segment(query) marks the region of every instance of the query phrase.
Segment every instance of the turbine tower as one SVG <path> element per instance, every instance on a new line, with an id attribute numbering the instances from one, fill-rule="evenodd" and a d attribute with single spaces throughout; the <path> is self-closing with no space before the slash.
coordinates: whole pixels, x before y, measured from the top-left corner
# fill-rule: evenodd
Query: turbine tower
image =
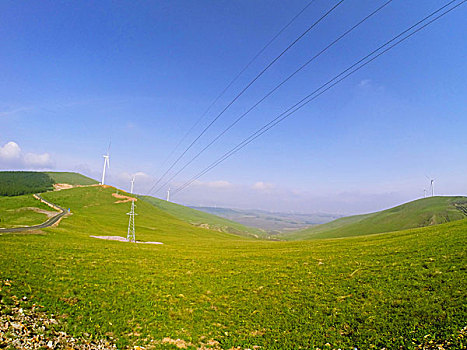
<path id="1" fill-rule="evenodd" d="M 131 182 L 131 184 L 130 193 L 133 194 L 133 190 L 134 186 L 135 176 L 133 176 Z"/>
<path id="2" fill-rule="evenodd" d="M 102 176 L 101 185 L 104 185 L 105 183 L 105 179 L 106 167 L 109 168 L 109 156 L 108 154 L 103 156 L 104 158 L 104 163 Z"/>
<path id="3" fill-rule="evenodd" d="M 106 155 L 103 155 L 104 159 L 103 171 L 102 176 L 101 185 L 104 185 L 105 183 L 105 177 L 106 167 L 108 168 L 110 167 L 109 158 L 109 152 L 111 144 L 111 142 L 110 140 Z"/>
<path id="4" fill-rule="evenodd" d="M 433 198 L 434 194 L 434 183 L 435 179 L 430 176 L 429 178 L 426 174 L 425 176 L 430 182 L 430 187 L 431 195 Z"/>
<path id="5" fill-rule="evenodd" d="M 130 212 L 126 214 L 129 215 L 129 221 L 127 233 L 127 241 L 130 242 L 136 242 L 135 233 L 135 223 L 134 219 L 135 215 L 137 215 L 135 212 L 135 200 L 134 198 L 131 202 L 131 207 Z M 131 191 L 129 192 L 133 193 L 133 190 L 135 178 L 134 175 L 131 181 Z"/>
<path id="6" fill-rule="evenodd" d="M 426 189 L 422 190 L 424 191 L 424 198 L 426 198 Z"/>
<path id="7" fill-rule="evenodd" d="M 169 186 L 167 193 L 167 197 L 166 201 L 169 202 L 170 200 L 170 188 Z"/>

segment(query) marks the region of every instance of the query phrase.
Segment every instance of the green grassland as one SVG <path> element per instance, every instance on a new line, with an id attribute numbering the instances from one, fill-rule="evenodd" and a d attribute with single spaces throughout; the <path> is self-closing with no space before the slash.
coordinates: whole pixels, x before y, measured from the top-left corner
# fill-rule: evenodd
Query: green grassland
<path id="1" fill-rule="evenodd" d="M 172 215 L 181 220 L 189 223 L 193 225 L 208 228 L 214 230 L 246 236 L 250 236 L 258 238 L 267 236 L 265 232 L 256 228 L 245 226 L 239 223 L 214 215 L 197 210 L 153 197 L 149 196 L 139 196 L 144 200 L 150 203 L 161 210 Z"/>
<path id="2" fill-rule="evenodd" d="M 35 212 L 29 208 L 36 208 L 48 211 L 53 211 L 52 209 L 38 200 L 33 198 L 31 194 L 27 195 L 12 197 L 0 197 L 0 228 L 7 228 L 25 226 L 30 226 L 40 224 L 47 220 L 47 216 L 43 213 Z"/>
<path id="3" fill-rule="evenodd" d="M 78 173 L 70 172 L 43 172 L 47 175 L 52 179 L 54 183 L 63 183 L 73 185 L 89 185 L 98 184 L 98 181 Z"/>
<path id="4" fill-rule="evenodd" d="M 467 217 L 467 197 L 440 197 L 439 196 L 421 199 L 379 212 L 341 218 L 329 223 L 290 233 L 279 235 L 280 239 L 293 240 L 334 238 L 365 235 L 379 233 L 404 230 L 412 228 L 430 226 L 463 219 Z"/>
<path id="5" fill-rule="evenodd" d="M 126 235 L 130 203 L 115 203 L 111 188 L 87 187 L 46 193 L 45 198 L 63 207 L 70 208 L 74 214 L 63 220 L 57 228 L 44 229 L 45 235 L 26 235 L 4 234 L 0 238 L 0 279 L 11 279 L 11 293 L 18 297 L 27 296 L 29 301 L 43 304 L 46 311 L 63 321 L 64 331 L 77 335 L 87 332 L 97 338 L 110 337 L 120 346 L 152 344 L 155 349 L 177 349 L 162 339 L 179 339 L 195 350 L 203 344 L 219 342 L 218 348 L 305 349 L 313 348 L 370 349 L 416 349 L 419 344 L 449 339 L 453 344 L 451 349 L 465 349 L 465 340 L 457 336 L 467 321 L 466 263 L 467 219 L 440 225 L 361 237 L 293 242 L 274 242 L 248 239 L 233 235 L 195 227 L 172 216 L 145 201 L 137 200 L 136 235 L 138 240 L 163 242 L 164 245 L 135 244 L 94 239 L 88 235 Z M 3 304 L 11 303 L 11 297 L 5 289 L 1 291 Z"/>

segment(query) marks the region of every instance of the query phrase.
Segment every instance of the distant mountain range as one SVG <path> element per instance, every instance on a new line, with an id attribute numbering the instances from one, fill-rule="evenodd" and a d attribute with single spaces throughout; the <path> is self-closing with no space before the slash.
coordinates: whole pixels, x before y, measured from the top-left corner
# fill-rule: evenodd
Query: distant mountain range
<path id="1" fill-rule="evenodd" d="M 269 235 L 273 235 L 285 232 L 297 230 L 316 225 L 324 224 L 339 218 L 343 216 L 334 214 L 313 213 L 315 214 L 290 213 L 278 212 L 271 212 L 260 210 L 249 210 L 225 208 L 213 207 L 198 207 L 192 206 L 191 208 L 228 219 L 250 227 L 255 227 L 266 231 Z"/>

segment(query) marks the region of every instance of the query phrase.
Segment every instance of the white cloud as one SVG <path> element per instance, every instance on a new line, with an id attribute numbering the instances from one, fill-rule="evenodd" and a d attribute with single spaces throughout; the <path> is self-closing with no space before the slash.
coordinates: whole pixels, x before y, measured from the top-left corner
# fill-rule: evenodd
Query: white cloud
<path id="1" fill-rule="evenodd" d="M 21 150 L 18 144 L 14 142 L 11 141 L 7 143 L 2 147 L 0 145 L 0 160 L 9 161 L 19 159 L 21 155 Z"/>
<path id="2" fill-rule="evenodd" d="M 259 191 L 267 191 L 272 189 L 275 187 L 274 185 L 270 183 L 267 183 L 260 181 L 253 184 L 252 188 Z"/>
<path id="3" fill-rule="evenodd" d="M 0 145 L 0 168 L 9 168 L 32 169 L 38 169 L 53 168 L 55 164 L 51 158 L 50 154 L 46 153 L 40 154 L 32 153 L 28 153 L 24 154 L 19 146 L 15 141 L 11 141 L 6 143 L 3 147 Z"/>
<path id="4" fill-rule="evenodd" d="M 359 82 L 358 87 L 366 87 L 371 85 L 372 81 L 371 79 L 364 79 Z"/>
<path id="5" fill-rule="evenodd" d="M 233 187 L 233 184 L 228 181 L 223 180 L 219 180 L 217 181 L 207 182 L 195 181 L 193 184 L 193 185 L 201 187 L 206 187 L 220 189 L 230 188 Z"/>
<path id="6" fill-rule="evenodd" d="M 25 165 L 36 168 L 43 168 L 52 167 L 53 163 L 50 154 L 46 153 L 40 154 L 29 153 L 25 154 L 23 159 L 25 164 Z"/>

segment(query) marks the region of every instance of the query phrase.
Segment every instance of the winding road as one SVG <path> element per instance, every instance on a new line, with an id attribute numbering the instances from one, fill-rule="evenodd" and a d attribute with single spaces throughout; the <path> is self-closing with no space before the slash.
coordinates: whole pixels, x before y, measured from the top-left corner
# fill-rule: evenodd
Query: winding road
<path id="1" fill-rule="evenodd" d="M 32 230 L 46 228 L 51 226 L 59 221 L 63 216 L 67 214 L 67 210 L 56 205 L 46 200 L 38 194 L 35 194 L 34 197 L 42 202 L 55 209 L 61 210 L 58 214 L 41 224 L 37 225 L 20 227 L 10 228 L 0 228 L 0 234 L 2 233 L 19 232 Z"/>

